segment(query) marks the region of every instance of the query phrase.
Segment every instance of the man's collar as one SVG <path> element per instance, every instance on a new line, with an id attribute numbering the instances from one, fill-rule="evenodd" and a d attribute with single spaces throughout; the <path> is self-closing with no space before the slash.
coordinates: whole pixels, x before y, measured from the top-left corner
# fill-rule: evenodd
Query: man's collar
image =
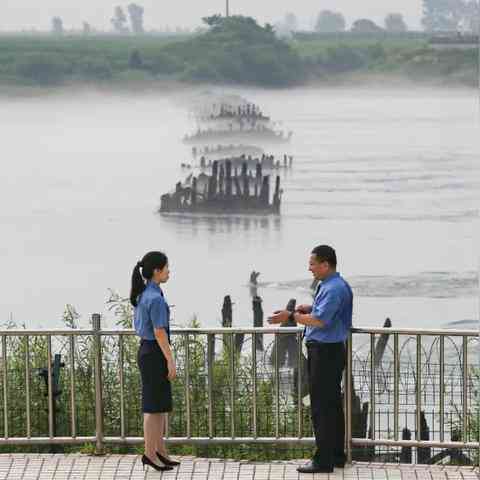
<path id="1" fill-rule="evenodd" d="M 323 280 L 322 281 L 321 283 L 324 284 L 329 281 L 333 279 L 334 278 L 338 277 L 340 275 L 339 272 L 335 272 L 337 271 L 333 272 Z"/>

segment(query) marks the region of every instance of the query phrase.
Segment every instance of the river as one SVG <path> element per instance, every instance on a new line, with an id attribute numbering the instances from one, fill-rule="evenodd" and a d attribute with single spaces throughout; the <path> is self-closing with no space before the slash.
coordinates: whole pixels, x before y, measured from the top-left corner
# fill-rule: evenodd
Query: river
<path id="1" fill-rule="evenodd" d="M 1 320 L 34 327 L 59 327 L 65 303 L 74 305 L 86 326 L 90 312 L 104 312 L 106 324 L 115 322 L 106 305 L 110 288 L 127 297 L 132 267 L 148 249 L 162 249 L 169 255 L 172 275 L 164 290 L 173 308 L 175 325 L 186 325 L 195 314 L 203 327 L 219 325 L 223 295 L 232 295 L 234 326 L 252 325 L 248 280 L 252 269 L 261 272 L 259 290 L 266 314 L 294 298 L 303 303 L 309 299 L 308 254 L 316 244 L 327 243 L 336 247 L 341 273 L 353 284 L 355 297 L 354 325 L 379 327 L 388 316 L 396 327 L 474 327 L 478 318 L 478 194 L 480 183 L 478 132 L 478 102 L 474 91 L 421 88 L 314 88 L 272 91 L 251 89 L 229 89 L 259 104 L 267 114 L 295 133 L 287 151 L 295 156 L 292 170 L 282 174 L 283 202 L 280 218 L 159 216 L 159 198 L 184 176 L 179 163 L 190 160 L 189 149 L 179 140 L 193 128 L 187 106 L 194 93 L 184 90 L 145 94 L 77 92 L 31 98 L 0 98 L 3 162 L 0 196 Z"/>

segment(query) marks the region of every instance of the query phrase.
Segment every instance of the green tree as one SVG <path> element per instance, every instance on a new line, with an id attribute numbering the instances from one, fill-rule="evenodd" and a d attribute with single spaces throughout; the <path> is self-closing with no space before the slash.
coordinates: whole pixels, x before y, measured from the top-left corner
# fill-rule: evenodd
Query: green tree
<path id="1" fill-rule="evenodd" d="M 142 69 L 143 67 L 143 61 L 140 53 L 139 50 L 135 49 L 133 50 L 132 50 L 129 56 L 129 59 L 128 64 L 130 69 Z"/>
<path id="2" fill-rule="evenodd" d="M 83 22 L 82 31 L 85 36 L 86 36 L 90 35 L 92 30 L 90 24 L 87 22 Z"/>
<path id="3" fill-rule="evenodd" d="M 291 12 L 287 12 L 284 19 L 284 24 L 286 29 L 291 32 L 297 30 L 298 28 L 298 22 L 297 18 L 295 14 Z"/>
<path id="4" fill-rule="evenodd" d="M 127 18 L 122 8 L 123 7 L 117 6 L 114 11 L 114 15 L 112 19 L 111 18 L 111 23 L 113 27 L 115 32 L 119 34 L 125 34 L 129 31 L 127 25 L 126 27 Z"/>
<path id="5" fill-rule="evenodd" d="M 134 3 L 130 3 L 127 8 L 129 14 L 132 32 L 135 34 L 144 34 L 143 18 L 144 12 L 144 8 Z"/>
<path id="6" fill-rule="evenodd" d="M 465 11 L 465 7 L 467 3 L 462 0 L 423 0 L 423 13 L 422 24 L 427 31 L 457 31 L 460 27 L 463 15 Z"/>
<path id="7" fill-rule="evenodd" d="M 407 32 L 408 28 L 402 14 L 398 13 L 389 13 L 385 18 L 385 29 L 390 32 Z"/>
<path id="8" fill-rule="evenodd" d="M 346 22 L 344 17 L 341 13 L 328 10 L 324 10 L 319 13 L 316 24 L 315 30 L 319 32 L 336 32 L 345 31 L 346 26 Z"/>
<path id="9" fill-rule="evenodd" d="M 52 22 L 52 33 L 56 35 L 63 35 L 64 31 L 63 26 L 63 22 L 61 18 L 56 16 L 57 17 L 53 17 Z"/>
<path id="10" fill-rule="evenodd" d="M 357 33 L 378 33 L 384 30 L 376 24 L 376 23 L 369 19 L 357 19 L 353 24 L 350 31 Z"/>

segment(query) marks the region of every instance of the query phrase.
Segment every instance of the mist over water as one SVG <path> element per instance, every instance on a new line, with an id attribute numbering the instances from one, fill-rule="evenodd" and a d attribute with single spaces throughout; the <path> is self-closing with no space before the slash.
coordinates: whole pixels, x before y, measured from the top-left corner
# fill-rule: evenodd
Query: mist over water
<path id="1" fill-rule="evenodd" d="M 294 132 L 292 144 L 273 151 L 294 154 L 293 170 L 281 173 L 284 192 L 281 217 L 161 216 L 156 212 L 161 194 L 169 191 L 187 174 L 179 169 L 182 162 L 191 161 L 190 150 L 180 139 L 195 128 L 188 115 L 190 92 L 143 95 L 76 93 L 32 99 L 0 99 L 0 120 L 4 157 L 0 194 L 0 258 L 2 263 L 0 321 L 12 319 L 28 326 L 59 326 L 64 304 L 74 304 L 86 325 L 90 313 L 100 311 L 111 324 L 114 316 L 105 308 L 109 287 L 127 297 L 132 267 L 148 249 L 163 249 L 170 257 L 172 276 L 165 290 L 177 324 L 186 324 L 195 313 L 204 327 L 218 325 L 223 295 L 232 295 L 235 325 L 252 325 L 251 301 L 247 284 L 251 270 L 261 271 L 259 292 L 266 315 L 294 297 L 302 303 L 309 300 L 308 252 L 319 243 L 330 243 L 338 250 L 340 272 L 351 281 L 356 297 L 354 320 L 356 326 L 379 326 L 388 315 L 396 326 L 437 327 L 478 320 L 478 244 L 476 235 L 479 185 L 477 102 L 474 90 L 383 90 L 367 89 L 229 90 L 259 104 L 267 114 Z"/>

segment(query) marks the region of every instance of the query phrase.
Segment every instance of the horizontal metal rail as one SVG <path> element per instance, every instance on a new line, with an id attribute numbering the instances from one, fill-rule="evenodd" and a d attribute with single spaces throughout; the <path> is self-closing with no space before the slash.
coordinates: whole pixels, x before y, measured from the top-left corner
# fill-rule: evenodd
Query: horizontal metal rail
<path id="1" fill-rule="evenodd" d="M 132 329 L 103 329 L 99 332 L 92 329 L 7 329 L 5 330 L 0 330 L 0 336 L 12 336 L 16 337 L 31 336 L 92 336 L 99 333 L 103 336 L 136 335 L 136 332 Z M 261 334 L 287 334 L 302 333 L 304 328 L 294 327 L 255 327 L 253 328 L 233 327 L 231 328 L 172 328 L 171 334 L 175 335 L 194 334 L 192 335 L 223 334 L 245 334 L 249 335 L 254 333 Z M 352 334 L 388 334 L 432 336 L 463 337 L 480 337 L 480 330 L 442 329 L 418 329 L 396 328 L 360 328 L 356 327 L 351 329 Z"/>

